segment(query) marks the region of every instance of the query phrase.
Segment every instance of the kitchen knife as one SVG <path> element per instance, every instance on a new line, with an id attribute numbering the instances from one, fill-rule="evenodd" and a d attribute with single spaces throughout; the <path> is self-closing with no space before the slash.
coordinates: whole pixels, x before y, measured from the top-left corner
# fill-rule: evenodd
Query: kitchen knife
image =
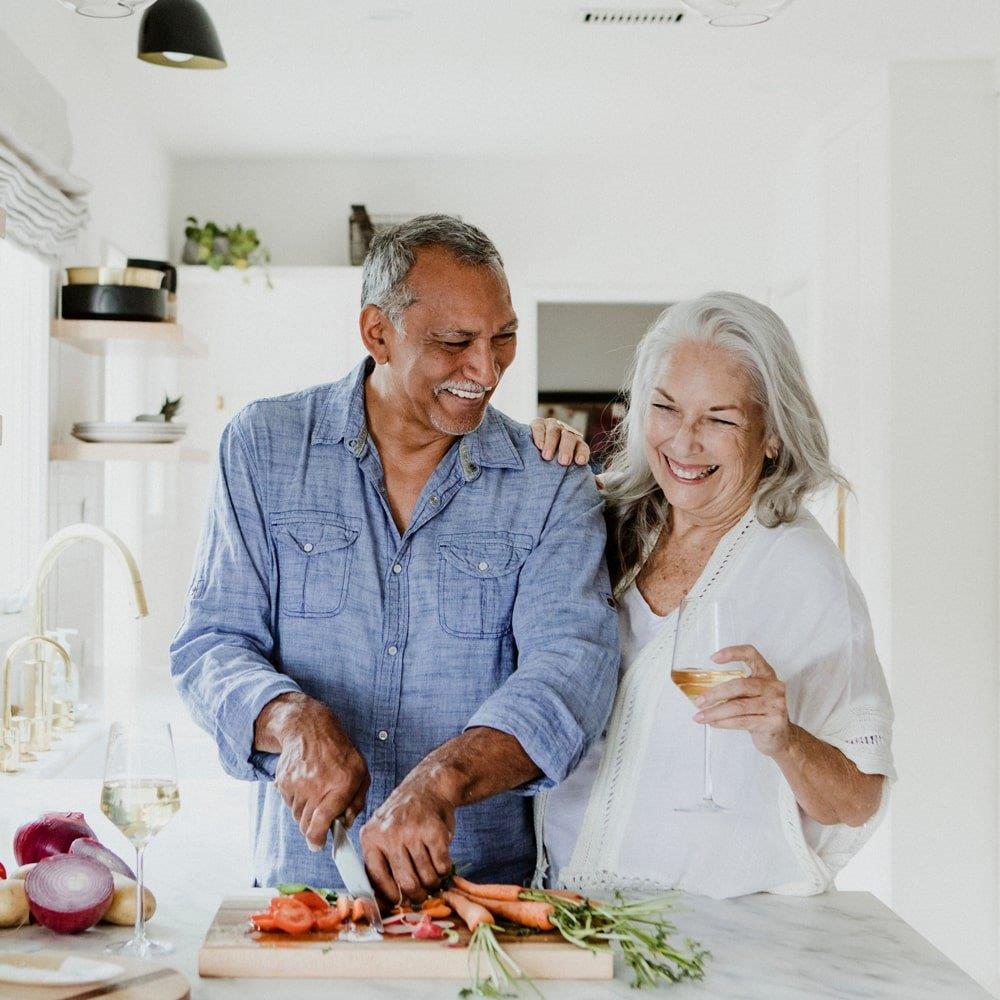
<path id="1" fill-rule="evenodd" d="M 378 905 L 364 866 L 351 841 L 342 820 L 338 818 L 333 825 L 333 838 L 332 859 L 347 890 L 350 895 L 367 901 L 366 907 L 373 931 L 376 931 L 378 941 L 382 939 L 383 927 Z"/>

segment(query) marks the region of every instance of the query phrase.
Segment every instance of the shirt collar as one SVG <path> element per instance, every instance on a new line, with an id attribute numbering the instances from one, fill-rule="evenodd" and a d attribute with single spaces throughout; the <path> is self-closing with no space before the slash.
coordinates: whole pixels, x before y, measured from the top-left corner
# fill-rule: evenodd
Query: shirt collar
<path id="1" fill-rule="evenodd" d="M 323 415 L 312 436 L 313 443 L 335 443 L 344 441 L 355 456 L 359 457 L 364 449 L 368 435 L 365 418 L 364 399 L 364 383 L 375 367 L 374 359 L 368 355 L 349 375 L 331 386 Z M 461 471 L 464 479 L 470 481 L 478 476 L 480 468 L 504 468 L 523 469 L 523 463 L 512 440 L 503 418 L 489 405 L 479 427 L 462 438 L 459 450 Z"/>

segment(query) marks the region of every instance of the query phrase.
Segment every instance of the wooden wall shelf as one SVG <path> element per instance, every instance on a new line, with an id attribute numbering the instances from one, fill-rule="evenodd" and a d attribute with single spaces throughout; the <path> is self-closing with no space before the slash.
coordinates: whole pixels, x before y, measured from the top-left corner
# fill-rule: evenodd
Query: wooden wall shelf
<path id="1" fill-rule="evenodd" d="M 184 333 L 180 324 L 165 322 L 141 322 L 106 320 L 77 320 L 60 318 L 52 321 L 51 337 L 91 354 L 103 355 L 107 353 L 109 345 L 118 342 L 151 344 L 164 353 L 202 357 L 207 356 L 207 346 L 196 338 Z"/>
<path id="2" fill-rule="evenodd" d="M 185 448 L 180 442 L 168 443 L 96 443 L 73 440 L 65 443 L 55 443 L 50 446 L 50 459 L 69 461 L 95 461 L 99 462 L 121 460 L 129 461 L 204 462 L 209 461 L 209 452 L 203 449 Z"/>

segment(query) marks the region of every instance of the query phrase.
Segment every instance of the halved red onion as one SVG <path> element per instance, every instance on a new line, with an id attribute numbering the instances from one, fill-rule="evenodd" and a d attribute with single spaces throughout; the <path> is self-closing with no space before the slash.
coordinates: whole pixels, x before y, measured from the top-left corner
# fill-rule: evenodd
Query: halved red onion
<path id="1" fill-rule="evenodd" d="M 110 870 L 104 865 L 90 858 L 69 854 L 64 854 L 43 859 L 29 872 L 25 881 L 25 891 L 31 913 L 39 924 L 59 933 L 79 933 L 96 924 L 110 906 L 114 892 L 114 884 Z"/>
<path id="2" fill-rule="evenodd" d="M 91 837 L 82 837 L 74 840 L 69 849 L 70 854 L 91 858 L 103 864 L 112 871 L 129 877 L 134 881 L 136 877 L 133 871 L 120 857 Z"/>
<path id="3" fill-rule="evenodd" d="M 38 819 L 23 825 L 16 831 L 14 839 L 14 853 L 18 865 L 37 862 L 46 857 L 67 853 L 74 840 L 85 837 L 96 839 L 96 834 L 88 825 L 82 813 L 76 812 L 50 812 L 44 814 Z"/>

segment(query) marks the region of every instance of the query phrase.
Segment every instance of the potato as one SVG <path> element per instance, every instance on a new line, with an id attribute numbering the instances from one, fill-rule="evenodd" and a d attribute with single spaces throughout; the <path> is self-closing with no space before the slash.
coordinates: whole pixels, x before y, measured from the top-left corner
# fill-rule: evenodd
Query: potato
<path id="1" fill-rule="evenodd" d="M 18 879 L 0 880 L 0 928 L 17 927 L 28 923 L 29 917 L 29 909 L 23 881 Z"/>
<path id="2" fill-rule="evenodd" d="M 24 880 L 29 872 L 34 868 L 36 863 L 30 863 L 19 867 L 8 875 L 8 878 L 14 880 Z"/>
<path id="3" fill-rule="evenodd" d="M 116 872 L 111 872 L 115 889 L 111 904 L 101 920 L 103 922 L 126 926 L 134 925 L 137 912 L 137 884 L 135 880 Z M 148 920 L 154 915 L 156 907 L 155 898 L 150 890 L 144 887 L 143 900 L 144 919 Z"/>

